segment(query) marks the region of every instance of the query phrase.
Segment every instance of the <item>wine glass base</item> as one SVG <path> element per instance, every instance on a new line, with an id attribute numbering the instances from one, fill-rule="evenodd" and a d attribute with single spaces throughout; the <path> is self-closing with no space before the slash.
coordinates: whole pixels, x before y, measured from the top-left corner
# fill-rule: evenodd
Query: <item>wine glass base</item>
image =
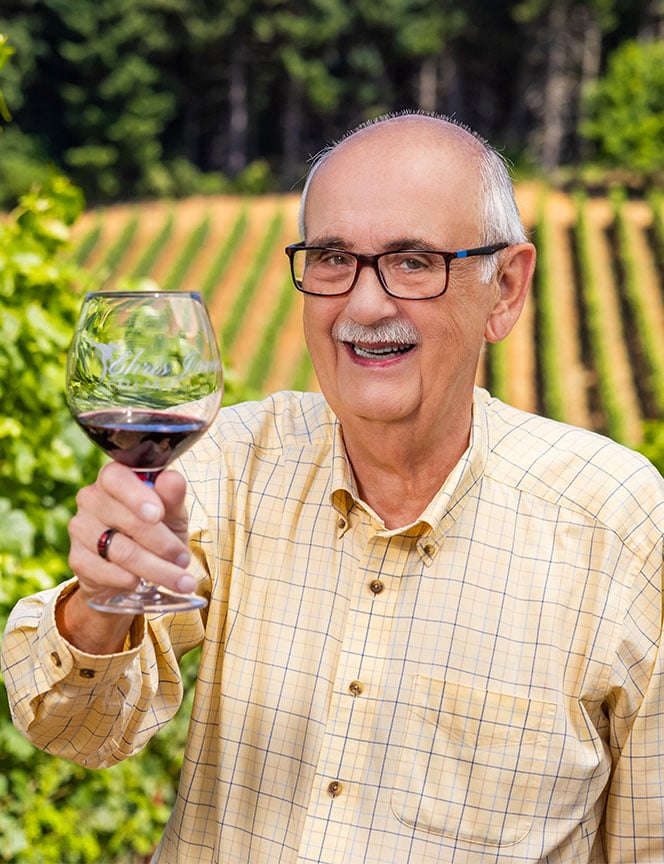
<path id="1" fill-rule="evenodd" d="M 149 613 L 161 613 L 178 612 L 204 608 L 207 604 L 207 600 L 197 595 L 181 595 L 161 590 L 154 589 L 147 592 L 138 591 L 119 595 L 101 601 L 89 600 L 88 604 L 91 608 L 101 612 L 128 615 L 139 615 Z"/>

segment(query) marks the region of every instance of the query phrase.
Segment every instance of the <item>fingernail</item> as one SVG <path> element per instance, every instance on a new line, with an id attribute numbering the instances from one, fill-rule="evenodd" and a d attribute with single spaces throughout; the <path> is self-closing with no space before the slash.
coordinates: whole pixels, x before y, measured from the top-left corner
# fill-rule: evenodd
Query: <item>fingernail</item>
<path id="1" fill-rule="evenodd" d="M 147 501 L 146 503 L 142 504 L 139 511 L 141 517 L 147 521 L 154 522 L 158 521 L 161 516 L 161 511 L 158 506 Z"/>
<path id="2" fill-rule="evenodd" d="M 177 583 L 177 590 L 181 592 L 186 594 L 194 592 L 197 586 L 197 580 L 192 576 L 188 574 L 180 577 Z"/>
<path id="3" fill-rule="evenodd" d="M 180 567 L 184 569 L 189 565 L 191 558 L 190 552 L 182 552 L 176 559 L 175 563 Z"/>

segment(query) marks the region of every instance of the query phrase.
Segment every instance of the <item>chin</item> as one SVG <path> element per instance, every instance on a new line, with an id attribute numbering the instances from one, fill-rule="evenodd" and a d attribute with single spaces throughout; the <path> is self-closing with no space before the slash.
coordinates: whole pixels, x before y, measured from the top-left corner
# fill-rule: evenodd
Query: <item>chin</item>
<path id="1" fill-rule="evenodd" d="M 397 423 L 412 417 L 417 410 L 419 404 L 415 400 L 397 396 L 395 388 L 389 388 L 387 392 L 382 388 L 372 388 L 370 392 L 363 392 L 357 389 L 345 394 L 341 391 L 338 395 L 337 406 L 339 410 L 335 412 L 340 419 L 344 416 L 365 421 L 383 423 Z"/>

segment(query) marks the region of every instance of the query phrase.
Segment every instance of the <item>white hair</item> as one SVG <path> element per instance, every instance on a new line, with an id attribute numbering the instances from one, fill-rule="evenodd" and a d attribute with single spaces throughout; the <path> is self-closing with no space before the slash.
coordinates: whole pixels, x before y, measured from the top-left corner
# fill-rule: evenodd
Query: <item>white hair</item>
<path id="1" fill-rule="evenodd" d="M 505 242 L 511 245 L 527 241 L 527 236 L 515 200 L 513 183 L 507 163 L 501 153 L 471 128 L 453 118 L 436 113 L 417 111 L 406 111 L 381 116 L 366 122 L 348 132 L 338 140 L 322 149 L 312 160 L 302 193 L 299 216 L 300 236 L 305 240 L 305 225 L 304 214 L 308 190 L 316 173 L 338 146 L 357 133 L 369 127 L 403 117 L 429 117 L 462 129 L 479 142 L 483 149 L 478 161 L 482 207 L 480 230 L 480 245 Z M 494 275 L 497 263 L 497 255 L 491 255 L 481 259 L 481 280 L 486 283 L 490 282 Z"/>

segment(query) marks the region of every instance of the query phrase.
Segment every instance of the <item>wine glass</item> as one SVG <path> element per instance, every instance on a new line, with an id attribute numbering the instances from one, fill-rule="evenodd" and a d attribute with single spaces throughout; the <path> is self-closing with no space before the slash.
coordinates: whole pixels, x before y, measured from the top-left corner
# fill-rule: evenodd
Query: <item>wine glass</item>
<path id="1" fill-rule="evenodd" d="M 143 481 L 152 485 L 159 473 L 203 434 L 217 414 L 223 394 L 223 375 L 217 340 L 202 295 L 193 291 L 114 291 L 87 292 L 67 357 L 66 399 L 72 415 L 91 440 L 113 459 L 132 468 Z M 97 610 L 125 614 L 182 611 L 207 605 L 203 597 L 178 595 L 141 580 L 133 591 L 112 597 L 94 598 L 88 604 Z"/>

